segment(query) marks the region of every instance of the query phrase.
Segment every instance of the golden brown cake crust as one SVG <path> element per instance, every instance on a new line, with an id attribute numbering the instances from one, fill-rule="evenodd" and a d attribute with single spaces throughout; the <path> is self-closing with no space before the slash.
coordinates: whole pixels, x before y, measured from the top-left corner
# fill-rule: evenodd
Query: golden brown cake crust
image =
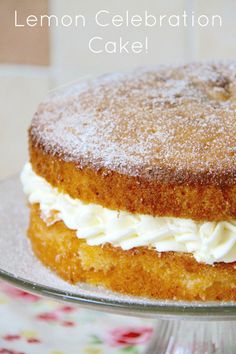
<path id="1" fill-rule="evenodd" d="M 89 167 L 93 170 L 104 169 L 118 173 L 167 184 L 206 184 L 231 185 L 236 183 L 236 61 L 227 63 L 195 63 L 174 67 L 160 67 L 152 69 L 140 69 L 130 73 L 104 75 L 96 79 L 79 82 L 50 94 L 39 106 L 31 125 L 31 137 L 35 145 L 41 145 L 48 154 L 60 156 L 64 161 L 71 161 L 80 168 Z"/>
<path id="2" fill-rule="evenodd" d="M 236 217 L 236 61 L 228 63 L 208 63 L 188 64 L 178 67 L 160 67 L 156 69 L 141 69 L 128 74 L 113 74 L 103 76 L 97 79 L 80 82 L 51 94 L 39 107 L 33 119 L 29 133 L 31 162 L 36 173 L 44 177 L 53 185 L 75 198 L 100 204 L 108 208 L 126 210 L 136 213 L 187 218 L 198 220 L 219 220 Z"/>
<path id="3" fill-rule="evenodd" d="M 222 263 L 212 266 L 198 263 L 191 255 L 173 252 L 158 253 L 143 247 L 126 251 L 107 245 L 101 247 L 87 245 L 85 241 L 77 238 L 74 231 L 67 228 L 62 221 L 48 227 L 40 217 L 38 205 L 32 205 L 30 225 L 28 234 L 31 240 L 34 252 L 41 261 L 66 280 L 73 283 L 80 281 L 104 286 L 112 290 L 127 294 L 150 297 L 158 299 L 199 300 L 236 300 L 236 262 L 228 264 Z"/>
<path id="4" fill-rule="evenodd" d="M 99 204 L 110 209 L 117 210 L 125 210 L 134 213 L 162 216 L 171 216 L 185 218 L 190 218 L 196 220 L 220 220 L 232 218 L 236 216 L 236 186 L 203 185 L 199 184 L 191 185 L 184 185 L 162 184 L 158 182 L 120 174 L 106 169 L 94 170 L 88 167 L 79 169 L 73 162 L 66 162 L 58 156 L 53 156 L 44 151 L 43 147 L 35 146 L 30 135 L 29 147 L 30 145 L 30 158 L 34 171 L 39 175 L 43 177 L 52 185 L 56 187 L 61 191 L 68 194 L 74 198 L 78 198 L 86 202 Z"/>

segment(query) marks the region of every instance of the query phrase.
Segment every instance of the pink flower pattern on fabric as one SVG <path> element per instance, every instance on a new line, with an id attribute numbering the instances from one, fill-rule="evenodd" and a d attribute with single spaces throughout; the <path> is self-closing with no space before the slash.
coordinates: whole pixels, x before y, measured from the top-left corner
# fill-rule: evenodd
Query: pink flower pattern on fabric
<path id="1" fill-rule="evenodd" d="M 79 306 L 67 304 L 46 299 L 29 293 L 2 282 L 0 282 L 0 312 L 4 322 L 0 320 L 0 354 L 37 354 L 45 353 L 56 354 L 87 353 L 106 354 L 108 353 L 119 354 L 126 352 L 130 354 L 141 354 L 152 335 L 153 329 L 149 321 L 140 319 L 109 315 L 81 308 Z"/>
<path id="2" fill-rule="evenodd" d="M 7 295 L 14 298 L 23 299 L 28 301 L 29 302 L 35 302 L 40 300 L 40 297 L 36 295 L 32 294 L 17 288 L 7 284 L 8 283 L 0 283 L 0 290 L 1 290 Z"/>
<path id="3" fill-rule="evenodd" d="M 154 330 L 150 327 L 128 327 L 124 328 L 122 327 L 120 328 L 115 328 L 108 333 L 107 339 L 106 339 L 110 346 L 118 347 L 121 346 L 131 346 L 135 345 L 144 344 L 148 342 Z"/>

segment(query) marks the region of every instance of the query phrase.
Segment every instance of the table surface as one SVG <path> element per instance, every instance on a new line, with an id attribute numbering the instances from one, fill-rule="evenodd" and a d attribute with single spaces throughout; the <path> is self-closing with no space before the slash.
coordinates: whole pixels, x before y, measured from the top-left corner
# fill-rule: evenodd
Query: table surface
<path id="1" fill-rule="evenodd" d="M 154 322 L 150 320 L 108 314 L 89 310 L 39 297 L 18 289 L 4 282 L 0 282 L 0 353 L 5 354 L 90 354 L 110 353 L 138 354 L 143 352 L 152 335 Z"/>

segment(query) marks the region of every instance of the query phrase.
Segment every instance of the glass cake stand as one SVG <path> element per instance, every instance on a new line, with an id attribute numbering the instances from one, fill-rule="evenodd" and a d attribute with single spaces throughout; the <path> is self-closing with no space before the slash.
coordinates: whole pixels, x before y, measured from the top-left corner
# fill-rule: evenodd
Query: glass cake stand
<path id="1" fill-rule="evenodd" d="M 118 294 L 102 288 L 80 283 L 76 285 L 68 284 L 51 272 L 36 259 L 31 251 L 30 244 L 26 236 L 26 232 L 28 221 L 28 212 L 18 175 L 0 183 L 0 278 L 14 285 L 27 291 L 48 297 L 77 304 L 92 309 L 131 316 L 151 318 L 156 320 L 156 327 L 150 343 L 146 350 L 148 354 L 176 353 L 181 354 L 236 353 L 236 302 L 194 302 L 154 300 L 143 298 Z"/>

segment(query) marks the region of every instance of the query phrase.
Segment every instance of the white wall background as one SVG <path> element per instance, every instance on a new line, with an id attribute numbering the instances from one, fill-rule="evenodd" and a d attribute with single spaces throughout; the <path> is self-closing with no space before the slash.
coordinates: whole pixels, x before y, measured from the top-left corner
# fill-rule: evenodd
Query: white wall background
<path id="1" fill-rule="evenodd" d="M 51 29 L 51 68 L 0 65 L 0 150 L 3 154 L 0 163 L 0 178 L 4 178 L 19 171 L 27 157 L 27 136 L 26 131 L 37 105 L 50 88 L 86 75 L 95 75 L 114 70 L 127 70 L 135 66 L 179 62 L 190 60 L 223 59 L 236 58 L 236 0 L 181 0 L 165 1 L 149 0 L 145 1 L 125 0 L 116 1 L 106 0 L 97 1 L 89 0 L 84 1 L 80 0 L 50 0 L 50 12 L 59 16 L 66 14 L 72 15 L 82 13 L 90 20 L 99 9 L 109 9 L 112 13 L 123 14 L 126 9 L 133 13 L 142 13 L 147 9 L 150 13 L 161 14 L 181 14 L 184 9 L 189 12 L 194 11 L 199 14 L 220 14 L 223 18 L 223 26 L 219 28 L 173 28 L 166 26 L 162 28 L 153 28 L 148 30 L 148 36 L 150 40 L 150 50 L 148 54 L 115 54 L 94 54 L 88 51 L 88 39 L 95 35 L 102 35 L 108 40 L 115 40 L 121 35 L 129 40 L 140 40 L 146 35 L 144 28 L 134 29 L 130 28 L 116 29 L 117 28 L 99 29 L 91 23 L 86 25 L 86 29 L 56 27 Z"/>

